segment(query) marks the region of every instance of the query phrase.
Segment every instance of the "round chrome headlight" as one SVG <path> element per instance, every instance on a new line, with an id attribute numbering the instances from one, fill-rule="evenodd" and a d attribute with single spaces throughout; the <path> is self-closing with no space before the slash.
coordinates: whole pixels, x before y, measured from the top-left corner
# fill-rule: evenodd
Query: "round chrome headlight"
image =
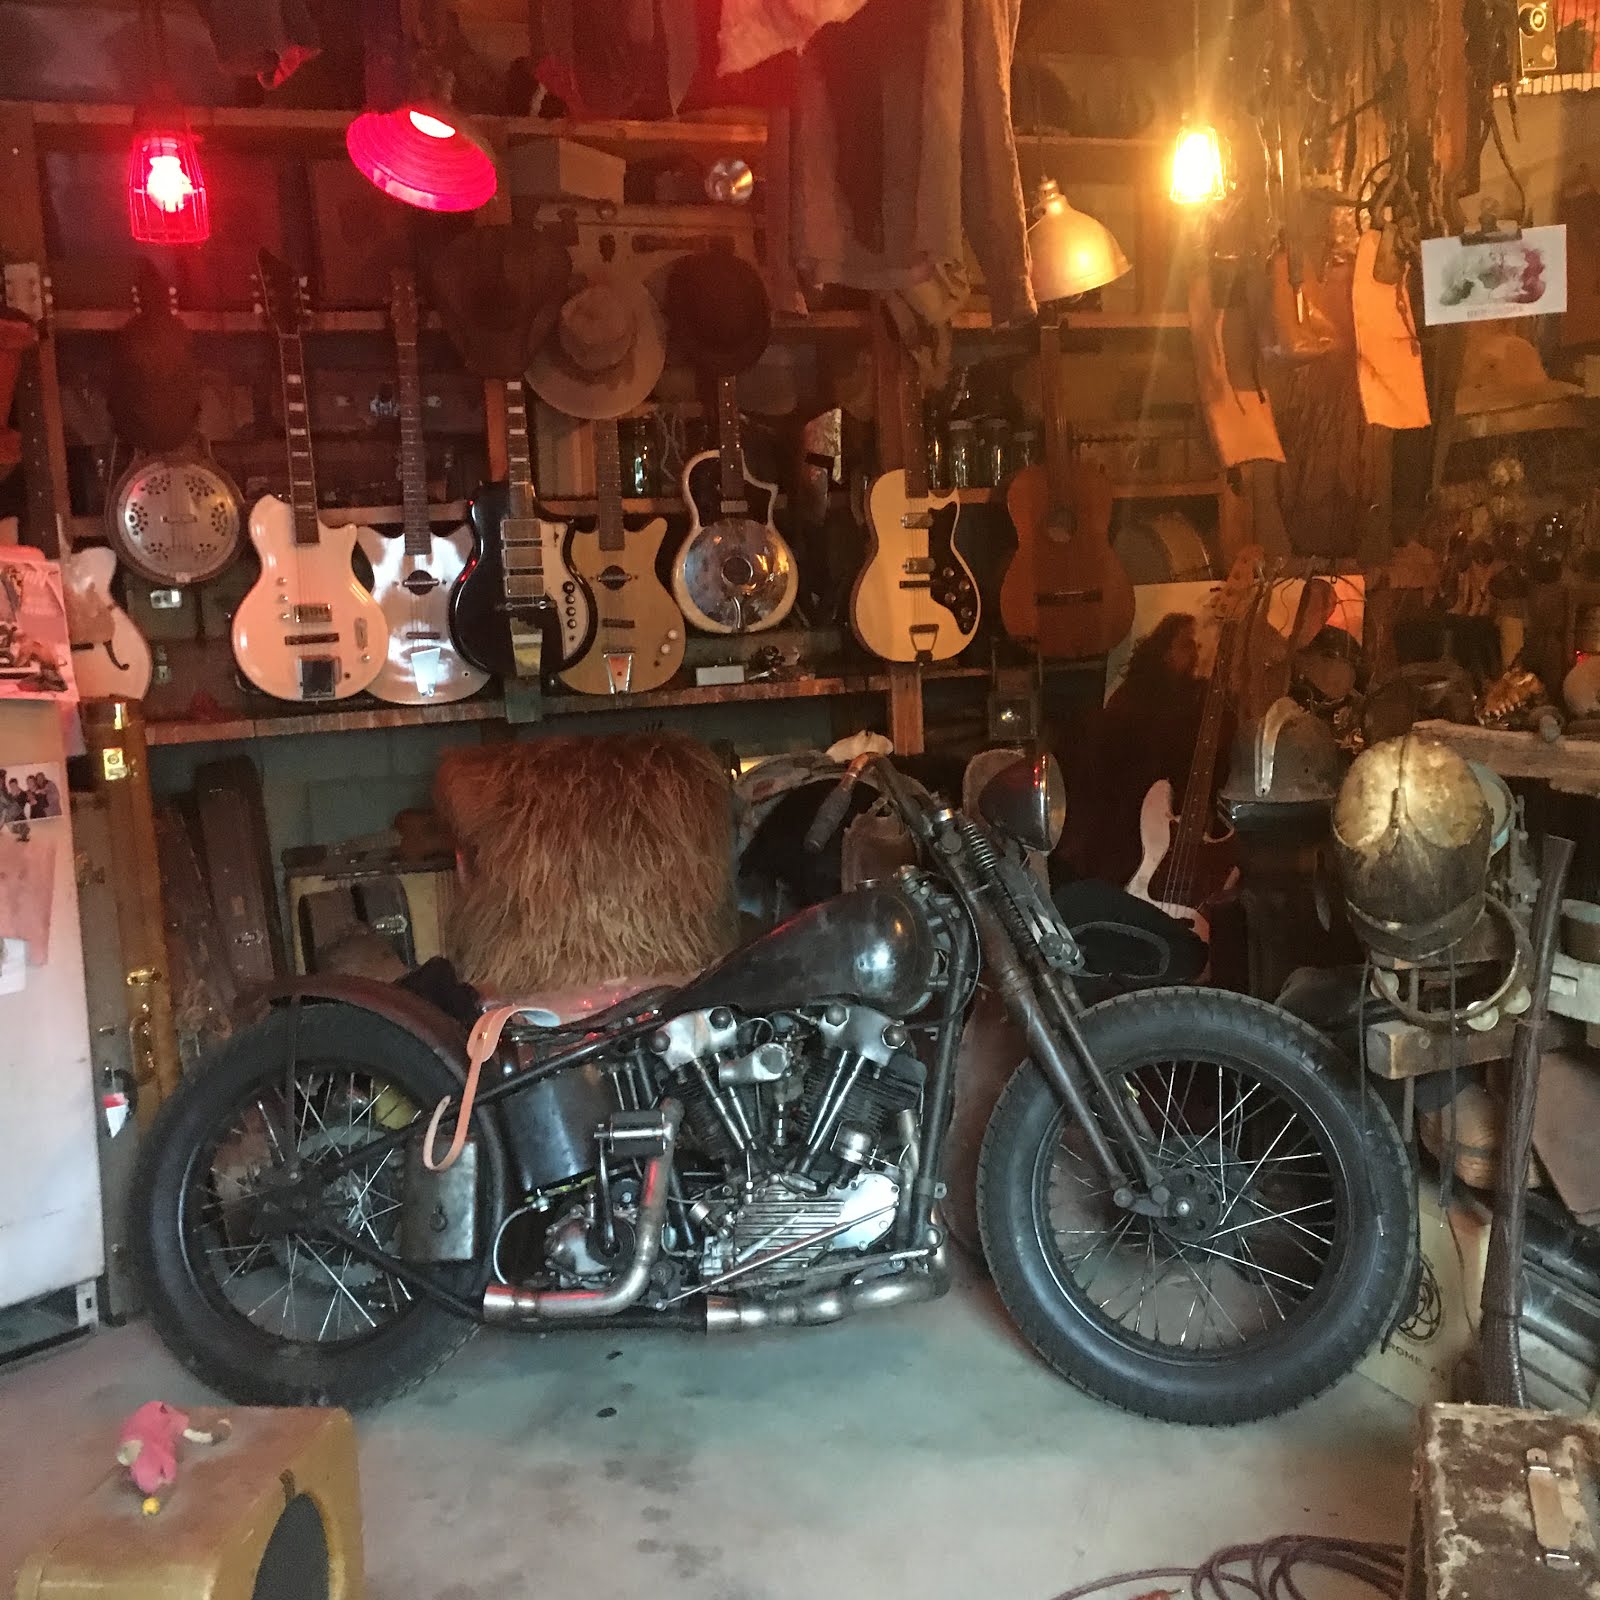
<path id="1" fill-rule="evenodd" d="M 985 821 L 1026 848 L 1047 853 L 1058 843 L 1064 826 L 1066 809 L 1065 787 L 1059 766 L 1052 754 L 1044 753 L 1020 759 L 1002 769 L 986 784 L 978 798 L 978 808 Z"/>

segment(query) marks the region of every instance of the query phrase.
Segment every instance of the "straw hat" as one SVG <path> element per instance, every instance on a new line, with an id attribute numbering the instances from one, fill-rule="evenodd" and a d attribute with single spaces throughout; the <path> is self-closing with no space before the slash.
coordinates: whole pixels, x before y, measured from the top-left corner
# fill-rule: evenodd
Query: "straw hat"
<path id="1" fill-rule="evenodd" d="M 539 397 L 560 412 L 578 418 L 600 420 L 618 417 L 638 407 L 650 395 L 665 365 L 665 334 L 661 315 L 643 280 L 616 269 L 603 269 L 589 273 L 562 305 L 553 333 L 533 355 L 526 378 Z"/>

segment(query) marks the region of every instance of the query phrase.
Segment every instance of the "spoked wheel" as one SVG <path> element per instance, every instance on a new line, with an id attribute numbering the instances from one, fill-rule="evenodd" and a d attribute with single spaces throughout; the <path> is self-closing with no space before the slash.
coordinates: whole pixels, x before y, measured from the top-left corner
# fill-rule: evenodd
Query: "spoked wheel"
<path id="1" fill-rule="evenodd" d="M 316 1005 L 304 1009 L 297 1024 L 283 1011 L 237 1037 L 164 1107 L 143 1153 L 133 1195 L 135 1251 L 153 1319 L 166 1342 L 204 1379 L 241 1403 L 368 1405 L 412 1387 L 470 1336 L 475 1326 L 422 1296 L 366 1252 L 398 1254 L 407 1169 L 405 1144 L 366 1149 L 384 1136 L 412 1126 L 458 1084 L 427 1046 L 394 1025 L 349 1007 Z M 500 1143 L 479 1116 L 479 1241 L 492 1237 L 504 1189 Z M 483 1288 L 486 1266 L 457 1264 L 434 1269 L 438 1284 L 469 1301 Z"/>
<path id="2" fill-rule="evenodd" d="M 1127 995 L 1090 1010 L 1084 1022 L 1091 1048 L 1145 1130 L 1154 1162 L 1185 1214 L 1153 1219 L 1118 1205 L 1084 1135 L 1037 1072 L 1027 1066 L 1008 1085 L 986 1135 L 978 1194 L 985 1249 L 1006 1306 L 1044 1358 L 1074 1384 L 1127 1409 L 1175 1421 L 1224 1424 L 1274 1414 L 1309 1398 L 1346 1374 L 1390 1326 L 1409 1285 L 1417 1243 L 1408 1161 L 1387 1111 L 1335 1076 L 1340 1058 L 1321 1037 L 1282 1011 L 1218 990 L 1183 989 Z"/>

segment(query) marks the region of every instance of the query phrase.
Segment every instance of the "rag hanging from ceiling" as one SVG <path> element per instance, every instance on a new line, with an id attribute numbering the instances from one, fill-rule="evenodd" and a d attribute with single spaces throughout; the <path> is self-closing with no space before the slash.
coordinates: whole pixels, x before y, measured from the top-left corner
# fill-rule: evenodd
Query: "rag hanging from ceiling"
<path id="1" fill-rule="evenodd" d="M 203 243 L 210 235 L 208 199 L 196 143 L 185 112 L 173 88 L 169 72 L 160 0 L 141 0 L 141 29 L 147 79 L 152 91 L 136 113 L 127 174 L 127 191 L 131 237 L 138 243 L 176 246 Z"/>

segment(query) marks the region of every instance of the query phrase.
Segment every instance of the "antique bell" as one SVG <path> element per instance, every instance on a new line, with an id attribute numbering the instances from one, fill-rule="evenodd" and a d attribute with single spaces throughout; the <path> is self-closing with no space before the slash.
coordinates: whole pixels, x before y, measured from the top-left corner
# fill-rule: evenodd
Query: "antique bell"
<path id="1" fill-rule="evenodd" d="M 1468 763 L 1446 745 L 1409 733 L 1372 746 L 1355 761 L 1341 786 L 1333 811 L 1334 851 L 1351 920 L 1362 942 L 1374 953 L 1416 962 L 1444 950 L 1469 933 L 1483 911 L 1493 820 L 1482 787 Z"/>

